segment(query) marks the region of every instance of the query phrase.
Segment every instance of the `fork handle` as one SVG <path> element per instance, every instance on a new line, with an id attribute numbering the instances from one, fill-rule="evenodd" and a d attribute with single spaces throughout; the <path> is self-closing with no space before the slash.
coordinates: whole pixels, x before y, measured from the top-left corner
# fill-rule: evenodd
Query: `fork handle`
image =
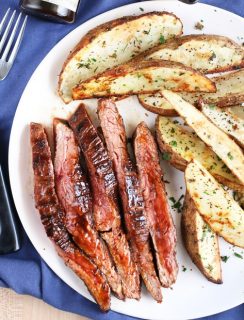
<path id="1" fill-rule="evenodd" d="M 14 215 L 15 211 L 14 206 L 8 194 L 5 180 L 4 179 L 2 167 L 0 163 L 0 254 L 4 254 L 16 251 L 20 249 L 20 243 L 17 222 Z"/>

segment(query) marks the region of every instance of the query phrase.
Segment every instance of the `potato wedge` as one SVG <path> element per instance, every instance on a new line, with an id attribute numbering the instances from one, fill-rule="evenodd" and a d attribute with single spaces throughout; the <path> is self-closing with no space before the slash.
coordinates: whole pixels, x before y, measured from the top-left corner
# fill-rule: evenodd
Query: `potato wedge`
<path id="1" fill-rule="evenodd" d="M 231 171 L 241 182 L 244 186 L 244 156 L 242 151 L 240 147 L 225 133 L 220 129 L 213 124 L 204 114 L 192 105 L 184 100 L 177 94 L 173 92 L 167 90 L 163 90 L 162 93 L 164 97 L 168 100 L 180 116 L 183 117 L 186 122 L 206 144 L 212 148 L 213 150 L 222 160 Z"/>
<path id="2" fill-rule="evenodd" d="M 187 91 L 191 92 L 196 91 L 214 92 L 216 90 L 215 85 L 212 81 L 200 73 L 179 63 L 166 61 L 155 60 L 143 61 L 125 64 L 109 70 L 80 83 L 79 85 L 72 90 L 74 100 L 80 99 L 98 97 L 103 97 L 127 95 L 145 93 L 153 93 L 158 91 L 163 88 L 171 89 L 174 91 Z"/>
<path id="3" fill-rule="evenodd" d="M 183 63 L 185 65 L 193 68 L 203 73 L 215 73 L 232 70 L 244 67 L 244 51 L 242 47 L 227 37 L 215 35 L 187 35 L 181 37 L 168 40 L 166 43 L 156 46 L 141 54 L 134 59 L 139 60 L 152 60 L 156 59 L 172 61 Z"/>
<path id="4" fill-rule="evenodd" d="M 235 105 L 244 102 L 244 69 L 229 73 L 222 76 L 211 78 L 211 80 L 215 82 L 217 90 L 216 93 L 193 93 L 181 92 L 180 95 L 187 101 L 192 104 L 197 104 L 200 97 L 206 103 L 210 104 L 214 104 L 220 107 L 234 106 Z M 169 102 L 164 99 L 160 93 L 158 93 L 154 95 L 139 95 L 138 98 L 143 107 L 152 112 L 162 115 L 169 116 L 174 116 L 178 114 L 171 106 Z"/>
<path id="5" fill-rule="evenodd" d="M 87 79 L 114 66 L 124 63 L 136 55 L 160 43 L 160 38 L 168 39 L 182 34 L 182 24 L 179 18 L 172 14 L 167 12 L 150 12 L 137 16 L 128 16 L 117 19 L 98 26 L 87 33 L 80 41 L 68 56 L 62 68 L 59 78 L 58 91 L 62 99 L 67 103 L 72 100 L 72 88 L 77 85 L 80 81 Z"/>
<path id="6" fill-rule="evenodd" d="M 198 162 L 194 160 L 194 161 L 188 164 L 185 172 L 186 188 L 198 211 L 201 215 L 206 223 L 209 225 L 212 230 L 224 238 L 228 242 L 239 247 L 244 248 L 244 212 L 235 200 L 230 196 L 228 192 L 224 190 L 205 168 Z"/>
<path id="7" fill-rule="evenodd" d="M 157 141 L 160 149 L 163 154 L 163 158 L 168 159 L 171 164 L 179 170 L 184 171 L 188 163 L 195 159 L 201 163 L 219 182 L 234 190 L 244 193 L 244 186 L 230 171 L 224 163 L 201 139 L 194 133 L 188 131 L 171 119 L 166 117 L 159 117 L 156 120 L 156 131 Z"/>
<path id="8" fill-rule="evenodd" d="M 216 234 L 211 229 L 208 224 L 204 221 L 202 217 L 197 210 L 193 201 L 187 192 L 186 194 L 183 207 L 183 211 L 181 221 L 181 232 L 183 240 L 184 245 L 189 255 L 194 263 L 198 268 L 205 276 L 208 280 L 214 283 L 220 284 L 222 283 L 221 260 L 220 256 L 218 238 Z"/>
<path id="9" fill-rule="evenodd" d="M 220 108 L 214 105 L 202 104 L 201 109 L 201 110 L 209 119 L 212 122 L 218 127 L 235 140 L 237 144 L 239 144 L 243 149 L 244 147 L 244 120 L 236 116 L 235 115 L 224 108 Z"/>

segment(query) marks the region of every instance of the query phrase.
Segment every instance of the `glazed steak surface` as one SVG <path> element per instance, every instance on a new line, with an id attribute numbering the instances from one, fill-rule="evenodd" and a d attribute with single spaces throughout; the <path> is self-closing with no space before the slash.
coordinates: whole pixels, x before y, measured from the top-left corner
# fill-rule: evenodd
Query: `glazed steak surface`
<path id="1" fill-rule="evenodd" d="M 99 102 L 98 113 L 109 154 L 113 162 L 114 168 L 118 182 L 123 209 L 125 222 L 132 251 L 138 266 L 141 275 L 147 288 L 157 302 L 162 302 L 161 290 L 159 281 L 157 277 L 153 262 L 153 258 L 150 247 L 149 240 L 149 231 L 147 221 L 144 215 L 144 205 L 136 170 L 129 156 L 127 149 L 125 128 L 124 125 L 123 120 L 118 111 L 115 104 L 112 100 L 100 100 Z"/>
<path id="2" fill-rule="evenodd" d="M 104 274 L 111 288 L 118 298 L 122 299 L 124 298 L 122 290 L 121 278 L 117 273 L 114 266 L 106 246 L 101 239 L 93 226 L 92 209 L 92 201 L 90 188 L 83 169 L 80 164 L 80 151 L 75 139 L 73 131 L 62 121 L 54 119 L 55 151 L 54 168 L 57 194 L 59 199 L 65 210 L 65 225 L 68 231 L 72 236 L 74 241 L 95 263 Z"/>
<path id="3" fill-rule="evenodd" d="M 41 220 L 48 237 L 52 240 L 59 255 L 70 268 L 82 279 L 102 310 L 107 311 L 110 307 L 110 288 L 104 276 L 93 262 L 76 247 L 69 235 L 64 225 L 65 215 L 63 209 L 58 200 L 55 190 L 54 173 L 50 149 L 45 131 L 42 125 L 35 123 L 30 123 L 30 137 L 32 152 L 32 160 L 34 176 L 34 194 L 35 204 L 40 214 Z"/>
<path id="4" fill-rule="evenodd" d="M 146 124 L 142 122 L 137 127 L 134 136 L 134 148 L 137 165 L 139 173 L 141 189 L 142 190 L 145 203 L 145 212 L 149 223 L 149 227 L 156 255 L 157 264 L 160 280 L 164 287 L 170 287 L 176 280 L 178 269 L 176 258 L 176 232 L 167 201 L 162 170 L 160 166 L 157 148 L 156 144 L 152 135 Z"/>
<path id="5" fill-rule="evenodd" d="M 138 271 L 132 257 L 126 237 L 121 226 L 121 220 L 117 200 L 117 184 L 112 167 L 112 163 L 102 140 L 92 122 L 87 112 L 84 104 L 81 104 L 69 120 L 69 124 L 73 130 L 80 147 L 85 158 L 87 167 L 89 172 L 89 177 L 92 189 L 93 201 L 93 211 L 96 230 L 100 232 L 100 234 L 107 244 L 119 274 L 122 280 L 123 290 L 126 297 L 139 299 L 140 295 L 140 284 Z"/>

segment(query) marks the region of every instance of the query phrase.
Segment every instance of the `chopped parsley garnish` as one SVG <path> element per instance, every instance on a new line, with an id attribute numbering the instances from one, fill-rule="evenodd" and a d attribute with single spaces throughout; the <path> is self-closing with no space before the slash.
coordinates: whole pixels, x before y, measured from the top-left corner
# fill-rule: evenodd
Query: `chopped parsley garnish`
<path id="1" fill-rule="evenodd" d="M 140 11 L 144 12 L 143 11 L 145 10 L 141 7 L 139 7 Z"/>
<path id="2" fill-rule="evenodd" d="M 160 35 L 159 41 L 161 45 L 162 44 L 166 42 L 164 41 L 166 41 L 164 36 L 161 34 Z"/>
<path id="3" fill-rule="evenodd" d="M 213 266 L 209 264 L 208 263 L 207 269 L 211 272 L 213 270 Z"/>
<path id="4" fill-rule="evenodd" d="M 215 109 L 216 105 L 212 104 L 210 104 L 208 105 L 210 109 Z"/>
<path id="5" fill-rule="evenodd" d="M 234 252 L 234 255 L 239 258 L 242 259 L 243 259 L 243 256 L 241 254 Z"/>
<path id="6" fill-rule="evenodd" d="M 170 161 L 169 160 L 171 159 L 171 155 L 169 153 L 165 152 L 162 154 L 163 161 L 164 160 Z"/>
<path id="7" fill-rule="evenodd" d="M 185 266 L 182 266 L 182 270 L 184 273 L 187 269 Z"/>
<path id="8" fill-rule="evenodd" d="M 172 146 L 176 147 L 177 145 L 177 143 L 174 139 L 172 142 L 171 140 L 169 144 Z"/>
<path id="9" fill-rule="evenodd" d="M 221 260 L 226 263 L 228 261 L 229 257 L 227 256 L 221 256 Z"/>
<path id="10" fill-rule="evenodd" d="M 227 155 L 230 160 L 233 160 L 234 158 L 230 152 L 229 151 Z"/>
<path id="11" fill-rule="evenodd" d="M 169 199 L 172 203 L 171 207 L 173 208 L 171 209 L 177 209 L 177 212 L 180 213 L 182 209 L 183 205 L 181 202 L 181 201 L 184 197 L 184 195 L 181 195 L 179 199 L 176 201 L 174 197 L 170 197 Z"/>

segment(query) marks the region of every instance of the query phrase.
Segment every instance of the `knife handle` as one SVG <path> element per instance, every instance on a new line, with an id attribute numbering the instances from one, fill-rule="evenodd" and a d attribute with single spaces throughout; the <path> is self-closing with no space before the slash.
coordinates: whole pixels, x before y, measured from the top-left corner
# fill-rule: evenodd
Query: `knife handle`
<path id="1" fill-rule="evenodd" d="M 2 167 L 0 163 L 0 254 L 4 254 L 14 252 L 20 249 L 20 242 L 18 229 L 17 222 L 15 218 L 15 211 L 13 203 L 8 194 L 7 189 L 6 183 L 3 176 Z"/>

